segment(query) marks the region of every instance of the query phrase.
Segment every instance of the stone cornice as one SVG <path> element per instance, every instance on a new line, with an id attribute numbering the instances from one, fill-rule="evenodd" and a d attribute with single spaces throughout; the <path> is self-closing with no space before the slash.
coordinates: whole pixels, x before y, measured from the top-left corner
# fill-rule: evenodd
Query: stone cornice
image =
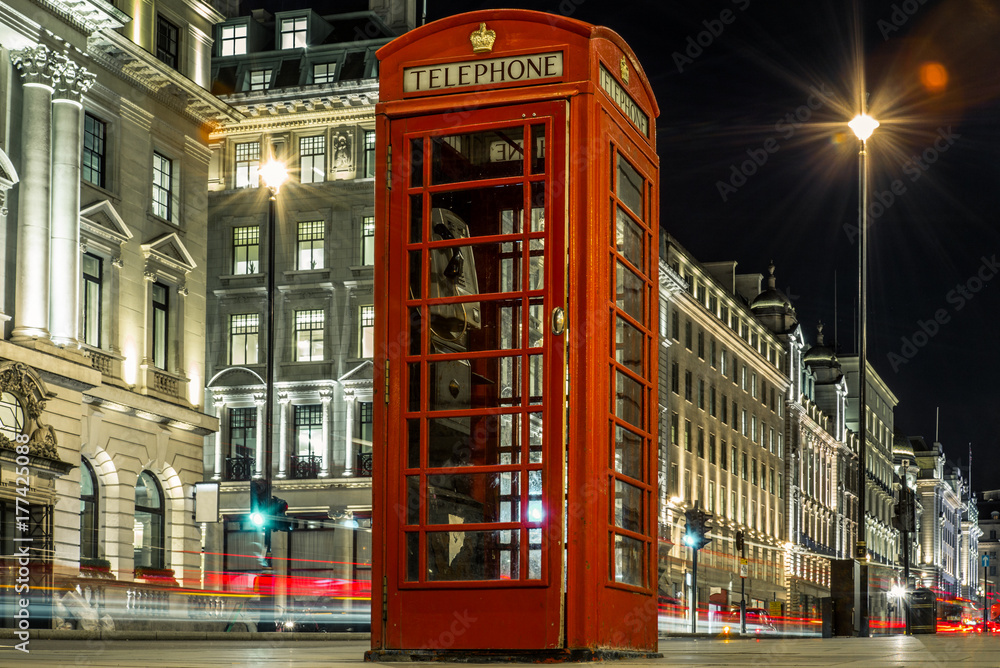
<path id="1" fill-rule="evenodd" d="M 91 35 L 88 41 L 88 53 L 95 61 L 127 83 L 144 91 L 158 101 L 198 124 L 206 124 L 212 127 L 239 121 L 242 115 L 227 104 L 183 75 L 163 64 L 158 59 L 116 32 L 103 31 Z"/>
<path id="2" fill-rule="evenodd" d="M 58 17 L 81 32 L 88 35 L 102 30 L 113 30 L 121 27 L 132 20 L 128 15 L 114 7 L 111 3 L 100 0 L 32 0 L 33 3 L 45 9 Z"/>

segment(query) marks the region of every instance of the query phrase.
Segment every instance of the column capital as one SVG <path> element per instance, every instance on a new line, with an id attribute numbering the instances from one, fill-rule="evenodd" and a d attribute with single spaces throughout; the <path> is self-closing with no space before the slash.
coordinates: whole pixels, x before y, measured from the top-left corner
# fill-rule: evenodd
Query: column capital
<path id="1" fill-rule="evenodd" d="M 31 84 L 44 86 L 53 89 L 53 79 L 56 74 L 55 64 L 53 60 L 53 55 L 50 49 L 43 45 L 38 45 L 17 50 L 10 52 L 11 61 L 20 73 L 24 84 Z"/>
<path id="2" fill-rule="evenodd" d="M 333 397 L 332 389 L 326 388 L 319 391 L 321 402 L 328 405 L 332 401 Z"/>
<path id="3" fill-rule="evenodd" d="M 286 405 L 290 403 L 291 399 L 289 393 L 279 393 L 277 399 L 279 404 Z"/>
<path id="4" fill-rule="evenodd" d="M 83 95 L 92 87 L 96 80 L 96 75 L 73 61 L 63 54 L 52 55 L 55 92 L 56 99 L 68 100 L 80 103 Z"/>
<path id="5" fill-rule="evenodd" d="M 258 408 L 264 407 L 266 402 L 266 398 L 264 393 L 253 393 L 253 400 L 255 404 Z"/>

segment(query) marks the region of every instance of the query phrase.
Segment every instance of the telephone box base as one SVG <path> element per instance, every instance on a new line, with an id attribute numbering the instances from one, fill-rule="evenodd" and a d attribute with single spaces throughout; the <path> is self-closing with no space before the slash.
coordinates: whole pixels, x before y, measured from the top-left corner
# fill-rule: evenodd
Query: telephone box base
<path id="1" fill-rule="evenodd" d="M 557 650 L 425 650 L 368 650 L 363 657 L 366 662 L 435 662 L 458 663 L 542 663 L 593 662 L 615 660 L 648 659 L 663 658 L 660 652 L 640 651 L 589 649 Z"/>

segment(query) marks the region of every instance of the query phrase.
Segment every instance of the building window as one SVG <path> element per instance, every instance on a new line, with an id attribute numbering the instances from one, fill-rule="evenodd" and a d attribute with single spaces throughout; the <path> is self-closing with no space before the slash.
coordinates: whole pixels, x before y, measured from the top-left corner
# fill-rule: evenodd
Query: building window
<path id="1" fill-rule="evenodd" d="M 749 460 L 748 455 L 745 451 L 742 455 L 742 461 L 741 476 L 744 481 L 747 481 L 749 472 L 748 470 L 749 466 Z"/>
<path id="2" fill-rule="evenodd" d="M 704 379 L 699 379 L 698 386 L 698 408 L 704 411 L 705 407 L 705 383 Z"/>
<path id="3" fill-rule="evenodd" d="M 270 83 L 272 70 L 268 69 L 262 69 L 258 70 L 250 70 L 247 87 L 248 91 L 263 91 L 268 89 Z"/>
<path id="4" fill-rule="evenodd" d="M 692 452 L 692 424 L 690 420 L 685 420 L 685 424 L 684 443 L 685 451 Z"/>
<path id="5" fill-rule="evenodd" d="M 679 416 L 676 412 L 671 414 L 670 433 L 670 442 L 673 444 L 679 445 Z"/>
<path id="6" fill-rule="evenodd" d="M 362 443 L 362 447 L 370 451 L 373 434 L 373 402 L 359 402 L 359 438 L 368 444 Z"/>
<path id="7" fill-rule="evenodd" d="M 685 323 L 685 346 L 687 350 L 692 350 L 693 341 L 692 330 L 692 323 L 689 319 Z"/>
<path id="8" fill-rule="evenodd" d="M 697 453 L 698 457 L 703 458 L 705 457 L 705 435 L 703 427 L 699 427 L 698 430 L 697 449 Z"/>
<path id="9" fill-rule="evenodd" d="M 297 266 L 298 270 L 320 269 L 324 267 L 324 221 L 310 221 L 298 223 L 297 240 Z"/>
<path id="10" fill-rule="evenodd" d="M 676 362 L 672 362 L 671 367 L 671 389 L 675 394 L 679 394 L 679 364 Z"/>
<path id="11" fill-rule="evenodd" d="M 323 361 L 324 313 L 321 309 L 312 310 L 296 311 L 295 316 L 296 354 L 296 361 Z"/>
<path id="12" fill-rule="evenodd" d="M 144 470 L 137 479 L 135 488 L 134 533 L 134 567 L 160 569 L 165 568 L 164 549 L 164 517 L 163 496 L 159 484 L 150 472 Z"/>
<path id="13" fill-rule="evenodd" d="M 280 49 L 302 48 L 306 46 L 306 35 L 307 19 L 303 17 L 281 19 L 280 28 Z"/>
<path id="14" fill-rule="evenodd" d="M 360 334 L 359 338 L 360 342 L 360 356 L 363 358 L 370 358 L 374 356 L 374 321 L 375 315 L 374 306 L 370 305 L 360 307 Z"/>
<path id="15" fill-rule="evenodd" d="M 716 436 L 713 432 L 709 437 L 709 463 L 714 465 L 716 461 Z"/>
<path id="16" fill-rule="evenodd" d="M 253 407 L 230 408 L 229 415 L 229 422 L 230 456 L 247 459 L 255 457 L 256 449 L 257 408 Z"/>
<path id="17" fill-rule="evenodd" d="M 294 407 L 294 424 L 296 444 L 296 453 L 293 457 L 292 475 L 296 478 L 314 478 L 318 476 L 320 459 L 325 447 L 322 438 L 322 405 L 300 405 Z"/>
<path id="18" fill-rule="evenodd" d="M 259 186 L 260 142 L 247 142 L 235 144 L 235 187 L 239 189 Z"/>
<path id="19" fill-rule="evenodd" d="M 233 232 L 233 275 L 245 275 L 257 273 L 259 269 L 259 226 L 247 226 L 245 227 L 234 227 Z"/>
<path id="20" fill-rule="evenodd" d="M 364 177 L 371 178 L 375 176 L 375 159 L 376 137 L 375 131 L 365 131 L 364 136 L 364 164 L 365 166 Z"/>
<path id="21" fill-rule="evenodd" d="M 97 479 L 92 467 L 86 459 L 81 458 L 80 476 L 80 559 L 99 559 L 99 512 L 97 492 L 98 488 Z"/>
<path id="22" fill-rule="evenodd" d="M 751 468 L 751 484 L 756 485 L 758 484 L 758 480 L 757 459 L 753 457 Z"/>
<path id="23" fill-rule="evenodd" d="M 685 371 L 685 399 L 690 402 L 693 401 L 693 390 L 692 373 L 689 371 Z"/>
<path id="24" fill-rule="evenodd" d="M 82 259 L 82 268 L 83 318 L 82 337 L 86 344 L 95 347 L 101 346 L 102 290 L 102 259 L 90 253 L 84 253 Z"/>
<path id="25" fill-rule="evenodd" d="M 728 424 L 728 403 L 727 396 L 723 395 L 720 402 L 721 412 L 720 418 L 723 424 Z"/>
<path id="26" fill-rule="evenodd" d="M 152 204 L 153 214 L 165 220 L 171 220 L 172 172 L 172 161 L 159 153 L 153 152 L 153 175 Z"/>
<path id="27" fill-rule="evenodd" d="M 318 63 L 313 65 L 312 74 L 313 78 L 311 83 L 315 84 L 326 84 L 335 82 L 335 63 Z"/>
<path id="28" fill-rule="evenodd" d="M 722 376 L 727 376 L 727 353 L 724 347 L 721 349 L 720 360 L 720 372 Z"/>
<path id="29" fill-rule="evenodd" d="M 151 287 L 153 312 L 152 317 L 152 337 L 153 363 L 155 367 L 166 370 L 167 365 L 168 303 L 168 287 L 156 281 Z"/>
<path id="30" fill-rule="evenodd" d="M 709 411 L 711 416 L 716 417 L 717 415 L 717 407 L 716 388 L 711 385 L 709 393 Z"/>
<path id="31" fill-rule="evenodd" d="M 700 359 L 705 359 L 705 344 L 704 331 L 699 330 L 697 337 L 697 354 Z"/>
<path id="32" fill-rule="evenodd" d="M 20 436 L 24 433 L 25 419 L 24 410 L 17 396 L 8 392 L 2 392 L 0 395 L 0 435 L 4 436 L 11 441 Z"/>
<path id="33" fill-rule="evenodd" d="M 221 26 L 220 43 L 220 56 L 226 56 L 243 55 L 247 53 L 247 25 Z"/>
<path id="34" fill-rule="evenodd" d="M 374 241 L 375 231 L 375 221 L 374 216 L 364 216 L 362 219 L 362 238 L 361 253 L 362 265 L 366 266 L 370 266 L 374 265 L 375 255 L 375 245 Z"/>
<path id="35" fill-rule="evenodd" d="M 720 440 L 720 453 L 719 462 L 722 470 L 728 470 L 728 448 L 726 440 Z"/>
<path id="36" fill-rule="evenodd" d="M 258 356 L 259 314 L 235 314 L 230 316 L 230 365 L 258 364 Z"/>
<path id="37" fill-rule="evenodd" d="M 106 124 L 87 112 L 84 122 L 83 150 L 82 163 L 82 176 L 84 180 L 96 186 L 105 188 L 106 160 Z"/>
<path id="38" fill-rule="evenodd" d="M 673 316 L 671 325 L 672 331 L 672 338 L 677 341 L 680 342 L 680 329 L 679 325 L 680 321 L 680 313 L 676 308 L 672 310 Z"/>
<path id="39" fill-rule="evenodd" d="M 325 179 L 325 135 L 318 135 L 299 138 L 300 169 L 300 182 L 305 184 L 312 183 L 322 183 Z"/>
<path id="40" fill-rule="evenodd" d="M 178 39 L 179 31 L 177 27 L 162 17 L 163 16 L 157 16 L 157 25 L 156 54 L 159 60 L 172 68 L 177 69 L 178 65 Z"/>

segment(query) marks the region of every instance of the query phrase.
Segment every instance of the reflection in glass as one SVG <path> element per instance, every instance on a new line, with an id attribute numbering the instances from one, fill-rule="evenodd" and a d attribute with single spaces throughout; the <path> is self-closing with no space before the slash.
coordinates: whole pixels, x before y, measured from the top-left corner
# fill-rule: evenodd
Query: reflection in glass
<path id="1" fill-rule="evenodd" d="M 407 468 L 419 468 L 420 464 L 420 419 L 407 419 L 407 453 L 408 451 L 407 464 Z"/>
<path id="2" fill-rule="evenodd" d="M 412 139 L 410 142 L 410 154 L 409 158 L 410 170 L 410 187 L 419 187 L 423 185 L 423 139 Z"/>
<path id="3" fill-rule="evenodd" d="M 633 432 L 615 424 L 614 431 L 615 435 L 614 446 L 614 467 L 617 472 L 642 481 L 642 452 L 643 438 Z"/>
<path id="4" fill-rule="evenodd" d="M 541 547 L 542 535 L 542 529 L 528 529 L 529 546 L 528 557 L 529 558 L 528 579 L 539 579 L 542 577 L 541 568 L 542 551 Z"/>
<path id="5" fill-rule="evenodd" d="M 410 323 L 409 340 L 409 354 L 414 355 L 419 355 L 422 347 L 422 332 L 423 328 L 422 311 L 420 307 L 410 307 L 408 310 Z"/>
<path id="6" fill-rule="evenodd" d="M 529 497 L 527 515 L 527 521 L 534 523 L 542 522 L 545 518 L 545 514 L 541 497 L 542 491 L 542 472 L 539 470 L 528 471 Z"/>
<path id="7" fill-rule="evenodd" d="M 534 150 L 531 157 L 531 174 L 541 174 L 545 172 L 545 127 L 542 123 L 530 126 L 530 133 Z"/>
<path id="8" fill-rule="evenodd" d="M 409 404 L 408 410 L 412 412 L 419 411 L 421 402 L 420 363 L 408 363 L 408 372 L 409 388 L 408 393 Z"/>
<path id="9" fill-rule="evenodd" d="M 520 518 L 520 471 L 506 472 L 446 474 L 435 474 L 428 476 L 426 505 L 427 509 L 427 525 L 508 522 L 518 522 Z"/>
<path id="10" fill-rule="evenodd" d="M 637 374 L 641 375 L 643 371 L 644 345 L 645 338 L 644 334 L 621 317 L 616 316 L 616 346 L 615 353 L 616 361 Z"/>
<path id="11" fill-rule="evenodd" d="M 422 195 L 410 195 L 410 243 L 420 243 L 423 237 L 422 232 L 423 226 L 422 224 L 423 220 Z"/>
<path id="12" fill-rule="evenodd" d="M 641 278 L 632 271 L 624 264 L 619 261 L 616 268 L 616 305 L 638 322 L 644 322 L 644 284 Z"/>
<path id="13" fill-rule="evenodd" d="M 546 200 L 545 195 L 546 191 L 544 182 L 536 182 L 531 184 L 531 189 L 530 232 L 543 232 L 545 229 L 545 206 Z"/>
<path id="14" fill-rule="evenodd" d="M 529 370 L 529 389 L 530 393 L 529 400 L 529 404 L 534 405 L 541 404 L 543 399 L 543 373 L 544 367 L 542 355 L 530 355 L 528 359 Z"/>
<path id="15" fill-rule="evenodd" d="M 616 241 L 617 249 L 628 261 L 642 272 L 646 272 L 644 248 L 644 233 L 641 227 L 620 207 L 616 207 Z"/>
<path id="16" fill-rule="evenodd" d="M 643 177 L 618 153 L 618 162 L 617 195 L 640 220 L 644 220 L 645 212 L 643 206 Z"/>
<path id="17" fill-rule="evenodd" d="M 480 132 L 431 138 L 432 164 L 432 183 L 437 184 L 520 176 L 524 174 L 524 126 L 492 129 Z"/>
<path id="18" fill-rule="evenodd" d="M 644 402 L 644 389 L 642 385 L 621 371 L 616 369 L 615 406 L 615 415 L 620 418 L 641 429 L 643 428 Z"/>
<path id="19" fill-rule="evenodd" d="M 469 417 L 437 418 L 428 420 L 428 467 L 483 466 L 488 466 L 520 463 L 520 414 L 492 415 Z"/>
<path id="20" fill-rule="evenodd" d="M 530 239 L 530 261 L 528 287 L 529 290 L 539 290 L 544 288 L 544 239 Z"/>
<path id="21" fill-rule="evenodd" d="M 407 493 L 406 496 L 406 524 L 411 525 L 419 525 L 420 495 L 419 490 L 420 476 L 406 476 Z"/>
<path id="22" fill-rule="evenodd" d="M 431 198 L 431 208 L 447 211 L 461 219 L 467 226 L 467 231 L 458 236 L 472 238 L 505 234 L 520 234 L 523 227 L 523 187 L 519 184 L 515 184 L 432 193 Z"/>
<path id="23" fill-rule="evenodd" d="M 613 569 L 612 576 L 616 582 L 639 586 L 644 586 L 643 549 L 643 542 L 630 537 L 616 534 L 614 538 L 612 561 Z"/>
<path id="24" fill-rule="evenodd" d="M 540 412 L 533 412 L 529 414 L 529 457 L 528 462 L 533 464 L 542 462 L 543 458 L 542 451 L 543 453 L 543 414 Z"/>
<path id="25" fill-rule="evenodd" d="M 430 396 L 429 410 L 461 410 L 506 407 L 520 404 L 521 389 L 520 357 L 501 357 L 499 358 L 461 359 L 442 361 L 433 361 L 429 363 L 428 391 Z M 541 358 L 539 354 L 537 363 L 540 383 Z"/>
<path id="26" fill-rule="evenodd" d="M 426 580 L 431 581 L 482 580 L 509 579 L 519 577 L 519 531 L 488 530 L 484 531 L 435 531 L 426 533 L 427 565 Z"/>
<path id="27" fill-rule="evenodd" d="M 422 295 L 422 277 L 421 266 L 422 251 L 418 250 L 408 252 L 409 260 L 409 299 L 419 299 Z"/>
<path id="28" fill-rule="evenodd" d="M 642 490 L 621 480 L 615 479 L 614 514 L 614 523 L 617 527 L 638 533 L 642 533 Z"/>

